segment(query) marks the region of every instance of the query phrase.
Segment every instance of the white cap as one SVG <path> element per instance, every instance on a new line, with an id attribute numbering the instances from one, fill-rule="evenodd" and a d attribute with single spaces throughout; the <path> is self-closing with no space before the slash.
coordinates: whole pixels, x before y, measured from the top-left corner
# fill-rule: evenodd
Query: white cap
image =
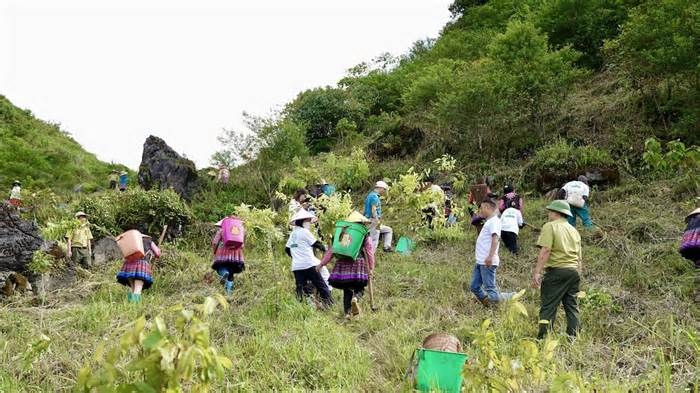
<path id="1" fill-rule="evenodd" d="M 386 182 L 379 180 L 381 181 L 376 182 L 375 187 L 376 188 L 382 188 L 386 190 L 390 189 L 389 188 L 388 184 Z"/>
<path id="2" fill-rule="evenodd" d="M 312 222 L 316 222 L 317 218 L 315 214 L 304 209 L 300 209 L 290 220 L 290 224 L 292 224 L 297 221 L 299 220 L 312 219 Z"/>

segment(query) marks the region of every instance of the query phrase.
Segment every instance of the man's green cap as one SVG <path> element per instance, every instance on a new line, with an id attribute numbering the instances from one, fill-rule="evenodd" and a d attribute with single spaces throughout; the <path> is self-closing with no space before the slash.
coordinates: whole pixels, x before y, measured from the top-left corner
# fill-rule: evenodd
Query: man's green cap
<path id="1" fill-rule="evenodd" d="M 570 206 L 566 201 L 562 200 L 555 200 L 550 203 L 546 208 L 548 210 L 560 213 L 570 217 L 572 216 Z"/>

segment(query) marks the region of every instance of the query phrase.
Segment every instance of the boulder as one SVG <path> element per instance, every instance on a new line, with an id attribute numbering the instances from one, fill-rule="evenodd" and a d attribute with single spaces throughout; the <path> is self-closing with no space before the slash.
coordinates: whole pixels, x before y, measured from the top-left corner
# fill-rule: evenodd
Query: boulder
<path id="1" fill-rule="evenodd" d="M 56 259 L 65 258 L 66 254 L 65 250 L 61 247 L 57 241 L 45 240 L 41 248 L 42 251 Z"/>
<path id="2" fill-rule="evenodd" d="M 171 188 L 185 200 L 190 201 L 195 192 L 198 185 L 198 176 L 195 165 L 192 161 L 185 158 L 176 152 L 161 139 L 151 135 L 146 140 L 143 147 L 142 161 L 139 168 L 138 179 L 139 183 L 144 189 L 149 190 L 153 188 L 158 189 L 164 189 Z"/>
<path id="3" fill-rule="evenodd" d="M 585 175 L 589 180 L 590 186 L 597 186 L 603 188 L 610 186 L 619 184 L 620 174 L 618 168 L 589 168 L 585 170 L 567 172 L 553 173 L 549 172 L 540 174 L 536 177 L 536 185 L 538 190 L 545 193 L 557 188 L 561 187 L 569 181 L 576 180 L 579 175 Z"/>
<path id="4" fill-rule="evenodd" d="M 99 240 L 95 243 L 93 251 L 94 253 L 94 262 L 97 266 L 109 262 L 122 259 L 122 254 L 116 242 L 113 238 L 106 237 Z"/>
<path id="5" fill-rule="evenodd" d="M 17 272 L 25 274 L 27 271 L 27 265 L 31 260 L 34 252 L 42 247 L 44 240 L 40 237 L 38 225 L 35 222 L 22 220 L 16 208 L 4 202 L 0 204 L 0 272 Z"/>

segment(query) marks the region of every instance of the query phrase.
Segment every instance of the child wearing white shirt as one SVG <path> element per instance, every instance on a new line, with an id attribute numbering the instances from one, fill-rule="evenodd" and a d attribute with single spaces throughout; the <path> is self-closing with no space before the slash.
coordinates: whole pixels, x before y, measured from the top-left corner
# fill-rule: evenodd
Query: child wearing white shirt
<path id="1" fill-rule="evenodd" d="M 518 254 L 518 243 L 517 243 L 519 231 L 524 225 L 522 214 L 517 208 L 517 201 L 510 201 L 506 209 L 501 216 L 501 237 L 507 249 L 513 254 Z"/>

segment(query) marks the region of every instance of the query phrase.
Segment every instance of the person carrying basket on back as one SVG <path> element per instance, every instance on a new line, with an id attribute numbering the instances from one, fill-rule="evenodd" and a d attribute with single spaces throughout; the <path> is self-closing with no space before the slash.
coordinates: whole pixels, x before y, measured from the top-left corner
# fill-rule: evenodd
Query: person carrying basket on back
<path id="1" fill-rule="evenodd" d="M 364 291 L 370 280 L 375 267 L 374 244 L 368 232 L 371 221 L 355 210 L 348 217 L 344 222 L 338 222 L 332 244 L 326 252 L 317 268 L 319 271 L 335 257 L 335 264 L 330 274 L 329 282 L 334 288 L 343 289 L 343 308 L 345 317 L 349 319 L 354 315 L 360 315 L 359 300 L 363 297 Z M 347 230 L 354 224 L 354 231 Z M 347 227 L 342 227 L 348 223 Z"/>

